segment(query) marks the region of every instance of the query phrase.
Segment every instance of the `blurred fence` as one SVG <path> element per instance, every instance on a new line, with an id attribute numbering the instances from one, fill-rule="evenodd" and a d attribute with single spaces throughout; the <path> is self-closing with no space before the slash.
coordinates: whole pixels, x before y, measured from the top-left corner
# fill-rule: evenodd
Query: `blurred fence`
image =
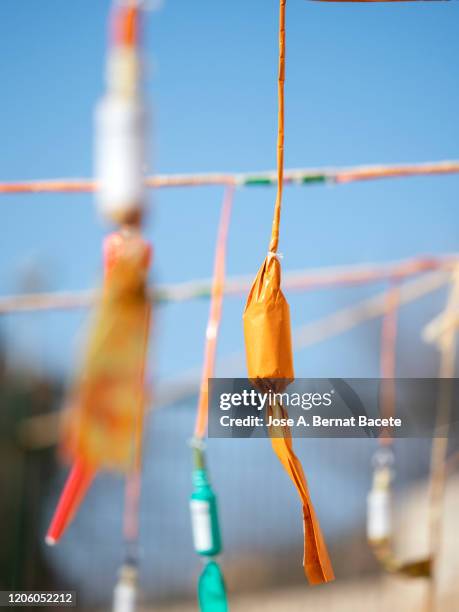
<path id="1" fill-rule="evenodd" d="M 302 528 L 301 509 L 294 491 L 273 454 L 268 440 L 225 439 L 208 441 L 209 465 L 213 482 L 218 493 L 224 542 L 223 562 L 230 590 L 264 589 L 304 582 L 302 567 Z M 193 551 L 187 502 L 191 489 L 191 454 L 187 442 L 193 426 L 192 402 L 162 409 L 152 414 L 148 428 L 141 510 L 141 584 L 146 599 L 154 601 L 192 596 L 201 563 Z M 306 470 L 314 502 L 332 552 L 338 578 L 355 578 L 377 569 L 364 538 L 366 498 L 371 476 L 371 456 L 376 444 L 373 440 L 297 439 L 294 446 Z M 120 478 L 102 476 L 97 480 L 74 524 L 60 545 L 47 551 L 47 560 L 63 579 L 72 583 L 86 601 L 100 603 L 108 601 L 122 556 L 122 523 L 123 485 Z M 400 440 L 395 444 L 398 462 L 397 487 L 402 488 L 428 472 L 429 446 L 426 441 Z M 49 517 L 64 474 L 59 474 L 53 482 L 44 517 Z"/>

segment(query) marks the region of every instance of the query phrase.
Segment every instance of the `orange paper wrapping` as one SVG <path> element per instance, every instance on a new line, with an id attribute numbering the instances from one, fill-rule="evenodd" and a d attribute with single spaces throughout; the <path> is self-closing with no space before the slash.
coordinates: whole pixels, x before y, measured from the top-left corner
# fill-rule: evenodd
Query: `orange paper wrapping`
<path id="1" fill-rule="evenodd" d="M 63 448 L 64 454 L 72 459 L 77 459 L 96 469 L 102 468 L 126 471 L 134 464 L 139 449 L 145 400 L 144 381 L 144 369 L 148 339 L 151 305 L 146 292 L 146 279 L 151 256 L 150 246 L 136 233 L 115 233 L 108 237 L 104 245 L 106 272 L 103 295 L 95 317 L 84 364 L 78 380 L 70 397 L 68 414 L 64 424 Z"/>
<path id="2" fill-rule="evenodd" d="M 281 268 L 277 257 L 270 254 L 266 258 L 257 275 L 249 294 L 243 317 L 247 365 L 250 379 L 259 386 L 269 385 L 272 389 L 279 391 L 286 387 L 294 378 L 290 317 L 289 307 L 280 287 L 281 279 Z"/>

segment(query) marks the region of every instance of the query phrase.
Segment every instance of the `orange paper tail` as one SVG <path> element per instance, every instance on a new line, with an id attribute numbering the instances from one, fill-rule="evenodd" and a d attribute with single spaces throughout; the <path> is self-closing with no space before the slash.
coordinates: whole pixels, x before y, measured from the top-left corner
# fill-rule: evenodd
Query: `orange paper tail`
<path id="1" fill-rule="evenodd" d="M 47 533 L 46 537 L 46 541 L 49 545 L 53 545 L 58 542 L 73 519 L 85 495 L 95 476 L 95 471 L 84 464 L 80 461 L 76 461 L 73 466 L 63 490 Z"/>
<path id="2" fill-rule="evenodd" d="M 296 488 L 300 497 L 303 507 L 304 535 L 304 557 L 303 562 L 305 574 L 310 584 L 318 584 L 334 580 L 334 573 L 323 536 L 314 509 L 301 463 L 294 452 L 289 430 L 286 426 L 280 437 L 272 437 L 271 440 L 273 449 Z M 275 406 L 275 417 L 284 418 L 288 417 L 287 411 L 280 406 Z"/>

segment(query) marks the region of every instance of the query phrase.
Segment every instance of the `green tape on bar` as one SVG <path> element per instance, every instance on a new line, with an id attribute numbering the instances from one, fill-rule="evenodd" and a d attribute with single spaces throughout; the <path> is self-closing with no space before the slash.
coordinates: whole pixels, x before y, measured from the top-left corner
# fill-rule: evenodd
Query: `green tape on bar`
<path id="1" fill-rule="evenodd" d="M 276 180 L 268 177 L 248 177 L 244 182 L 244 186 L 268 186 L 276 184 L 277 182 Z M 327 176 L 323 174 L 319 174 L 315 175 L 306 175 L 300 178 L 300 182 L 305 184 L 314 183 L 323 183 L 327 181 Z"/>
<path id="2" fill-rule="evenodd" d="M 265 177 L 248 177 L 244 182 L 245 187 L 246 186 L 253 186 L 270 185 L 274 183 L 275 181 L 274 182 L 271 178 Z"/>
<path id="3" fill-rule="evenodd" d="M 302 176 L 301 182 L 304 183 L 321 183 L 326 182 L 327 178 L 326 175 L 320 174 L 316 175 L 307 175 L 303 177 Z"/>

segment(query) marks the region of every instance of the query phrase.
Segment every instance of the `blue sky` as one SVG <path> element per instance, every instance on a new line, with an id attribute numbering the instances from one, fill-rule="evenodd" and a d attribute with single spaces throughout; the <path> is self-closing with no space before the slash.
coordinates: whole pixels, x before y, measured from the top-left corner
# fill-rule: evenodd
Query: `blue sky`
<path id="1" fill-rule="evenodd" d="M 422 161 L 459 157 L 458 3 L 417 3 L 377 5 L 338 5 L 289 0 L 287 10 L 286 132 L 285 161 L 287 167 Z M 152 171 L 161 172 L 241 171 L 271 169 L 275 164 L 277 44 L 277 1 L 196 2 L 166 1 L 161 11 L 147 15 L 146 38 L 147 89 L 152 111 Z M 0 180 L 90 176 L 92 168 L 92 113 L 96 100 L 102 94 L 108 2 L 84 0 L 76 2 L 2 0 L 0 7 L 0 45 L 2 90 L 0 124 L 3 146 L 0 152 Z M 458 239 L 456 223 L 459 176 L 324 187 L 288 187 L 285 191 L 281 243 L 284 270 L 398 259 L 420 254 L 456 251 Z M 0 268 L 0 290 L 4 294 L 20 290 L 21 274 L 33 262 L 41 268 L 47 290 L 83 289 L 95 285 L 100 277 L 101 241 L 105 232 L 89 195 L 38 195 L 34 196 L 1 196 L 3 217 Z M 175 282 L 210 276 L 216 227 L 222 194 L 219 188 L 165 190 L 154 194 L 146 233 L 155 245 L 154 278 L 160 282 Z M 82 312 L 7 316 L 1 324 L 12 351 L 67 374 L 74 365 L 78 334 L 85 316 Z M 200 302 L 163 308 L 156 317 L 157 345 L 154 371 L 168 377 L 200 364 L 208 304 Z M 275 193 L 269 188 L 253 189 L 237 192 L 229 246 L 228 273 L 255 273 L 266 252 Z M 297 355 L 297 371 L 307 375 L 374 375 L 377 371 L 377 323 Z M 292 318 L 295 327 L 372 293 L 374 287 L 291 296 Z M 411 344 L 402 349 L 401 372 L 412 372 L 410 357 L 421 346 L 418 327 L 442 307 L 442 295 L 425 301 L 401 319 Z M 244 300 L 232 299 L 225 304 L 220 354 L 242 349 L 241 315 Z"/>

